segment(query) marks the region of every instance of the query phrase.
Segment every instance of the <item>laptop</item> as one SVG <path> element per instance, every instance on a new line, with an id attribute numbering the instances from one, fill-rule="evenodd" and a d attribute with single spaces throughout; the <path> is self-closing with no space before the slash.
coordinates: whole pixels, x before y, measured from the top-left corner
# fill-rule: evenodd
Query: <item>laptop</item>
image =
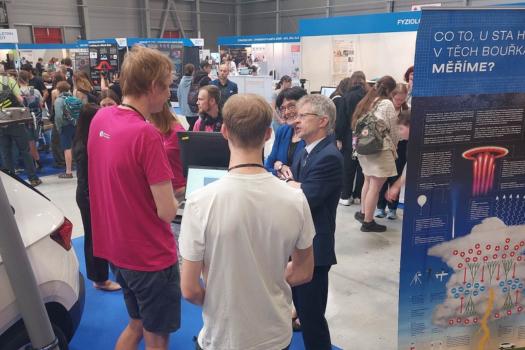
<path id="1" fill-rule="evenodd" d="M 325 96 L 330 97 L 330 96 L 336 89 L 336 87 L 321 86 L 320 94 L 324 95 Z"/>
<path id="2" fill-rule="evenodd" d="M 206 186 L 218 180 L 228 172 L 226 168 L 201 167 L 195 166 L 189 166 L 188 171 L 186 191 L 186 198 L 190 195 L 197 190 Z"/>

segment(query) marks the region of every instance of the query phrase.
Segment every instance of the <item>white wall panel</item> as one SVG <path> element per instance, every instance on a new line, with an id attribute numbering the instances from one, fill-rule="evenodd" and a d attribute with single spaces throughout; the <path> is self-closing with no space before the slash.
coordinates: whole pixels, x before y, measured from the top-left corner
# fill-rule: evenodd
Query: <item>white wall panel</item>
<path id="1" fill-rule="evenodd" d="M 379 78 L 385 75 L 392 75 L 396 81 L 401 82 L 406 69 L 413 64 L 415 50 L 416 32 L 405 32 L 403 33 L 391 33 L 348 35 L 305 37 L 301 38 L 302 48 L 301 77 L 308 79 L 308 86 L 310 90 L 319 90 L 321 86 L 336 86 L 339 81 L 334 81 L 332 74 L 333 50 L 333 40 L 339 40 L 353 41 L 355 50 L 355 58 L 352 71 L 362 70 L 368 79 Z"/>

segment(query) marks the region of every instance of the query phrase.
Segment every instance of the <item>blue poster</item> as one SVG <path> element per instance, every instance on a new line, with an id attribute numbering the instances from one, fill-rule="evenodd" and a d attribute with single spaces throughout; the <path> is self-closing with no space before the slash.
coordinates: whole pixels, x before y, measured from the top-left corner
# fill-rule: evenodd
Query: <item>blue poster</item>
<path id="1" fill-rule="evenodd" d="M 435 10 L 423 11 L 417 36 L 410 140 L 408 148 L 408 161 L 402 241 L 399 305 L 399 349 L 468 350 L 525 349 L 525 37 L 525 9 L 488 9 L 484 10 Z"/>

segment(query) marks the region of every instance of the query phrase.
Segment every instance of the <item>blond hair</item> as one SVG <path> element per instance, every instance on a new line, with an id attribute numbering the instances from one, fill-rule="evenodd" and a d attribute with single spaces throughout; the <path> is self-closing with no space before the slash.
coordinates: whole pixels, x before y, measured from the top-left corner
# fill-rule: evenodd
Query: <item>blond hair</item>
<path id="1" fill-rule="evenodd" d="M 260 96 L 253 94 L 237 94 L 230 97 L 225 104 L 223 108 L 223 122 L 227 129 L 231 138 L 232 143 L 243 148 L 255 148 L 262 147 L 267 130 L 270 126 L 273 116 L 273 111 L 270 105 Z"/>
<path id="2" fill-rule="evenodd" d="M 78 89 L 84 90 L 90 92 L 93 88 L 93 87 L 86 73 L 82 71 L 78 71 L 73 73 L 73 80 L 76 87 Z"/>
<path id="3" fill-rule="evenodd" d="M 172 69 L 172 64 L 169 59 L 157 50 L 135 45 L 126 55 L 122 65 L 119 77 L 122 90 L 123 96 L 127 96 L 140 97 L 146 94 L 150 89 L 153 83 L 159 86 L 163 87 L 166 77 L 171 77 Z"/>
<path id="4" fill-rule="evenodd" d="M 176 116 L 172 113 L 167 103 L 165 103 L 161 112 L 156 113 L 152 113 L 149 118 L 149 121 L 163 134 L 167 134 L 172 128 L 172 123 L 180 123 Z"/>

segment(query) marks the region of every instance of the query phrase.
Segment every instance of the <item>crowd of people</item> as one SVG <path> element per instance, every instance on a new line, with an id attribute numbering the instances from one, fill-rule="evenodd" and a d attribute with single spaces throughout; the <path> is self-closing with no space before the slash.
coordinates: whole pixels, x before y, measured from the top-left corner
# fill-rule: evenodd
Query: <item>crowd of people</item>
<path id="1" fill-rule="evenodd" d="M 396 219 L 397 200 L 404 181 L 403 173 L 410 120 L 411 70 L 406 73 L 407 86 L 386 75 L 370 85 L 362 71 L 342 80 L 332 95 L 311 94 L 299 87 L 293 87 L 290 76 L 283 76 L 276 87 L 272 104 L 254 94 L 238 94 L 237 85 L 228 78 L 232 68 L 227 62 L 219 67 L 218 79 L 211 80 L 209 63 L 184 65 L 177 95 L 181 111 L 179 118 L 172 111 L 169 103 L 173 64 L 157 50 L 134 46 L 127 54 L 116 81 L 102 84 L 100 93 L 95 90 L 86 73 L 72 70 L 69 58 L 52 73 L 27 66 L 15 78 L 3 76 L 2 84 L 11 89 L 13 102 L 49 113 L 53 124 L 51 145 L 56 163 L 65 166 L 60 179 L 73 179 L 73 161 L 77 170 L 76 200 L 81 213 L 85 234 L 84 246 L 87 275 L 95 288 L 106 291 L 122 290 L 130 320 L 116 343 L 115 350 L 136 349 L 143 338 L 147 349 L 167 349 L 170 333 L 177 331 L 181 323 L 181 297 L 202 307 L 204 325 L 196 340 L 196 349 L 289 349 L 293 330 L 301 331 L 306 350 L 331 350 L 330 330 L 325 315 L 327 303 L 329 270 L 337 262 L 335 250 L 336 213 L 339 205 L 360 204 L 355 216 L 364 232 L 383 232 L 387 227 L 376 222 L 374 218 Z M 187 196 L 177 132 L 186 130 L 180 120 L 184 117 L 193 131 L 221 133 L 228 142 L 230 157 L 228 173 L 219 180 Z M 34 124 L 0 127 L 0 145 L 4 168 L 15 173 L 13 144 L 24 161 L 31 185 L 36 186 L 42 182 L 35 174 L 39 163 L 36 141 L 40 135 L 41 115 Z M 376 135 L 380 144 L 372 151 L 358 153 L 369 135 Z M 186 203 L 179 234 L 172 223 L 182 201 Z M 265 160 L 261 155 L 265 148 L 271 148 Z M 110 267 L 116 280 L 110 280 Z"/>
<path id="2" fill-rule="evenodd" d="M 66 58 L 59 62 L 57 58 L 52 58 L 47 65 L 43 63 L 43 59 L 39 58 L 35 65 L 25 60 L 18 71 L 11 67 L 9 57 L 0 68 L 2 91 L 0 97 L 1 108 L 16 107 L 24 107 L 29 108 L 33 121 L 0 127 L 0 167 L 13 174 L 19 173 L 23 169 L 27 175 L 31 186 L 36 187 L 42 183 L 37 173 L 43 167 L 39 151 L 51 151 L 53 155 L 54 167 L 65 170 L 58 177 L 62 179 L 73 179 L 73 156 L 72 151 L 73 141 L 81 107 L 88 103 L 104 106 L 120 103 L 118 80 L 98 93 L 95 89 L 87 73 L 83 71 L 73 71 L 71 58 Z M 23 168 L 19 169 L 20 159 L 23 163 Z"/>

